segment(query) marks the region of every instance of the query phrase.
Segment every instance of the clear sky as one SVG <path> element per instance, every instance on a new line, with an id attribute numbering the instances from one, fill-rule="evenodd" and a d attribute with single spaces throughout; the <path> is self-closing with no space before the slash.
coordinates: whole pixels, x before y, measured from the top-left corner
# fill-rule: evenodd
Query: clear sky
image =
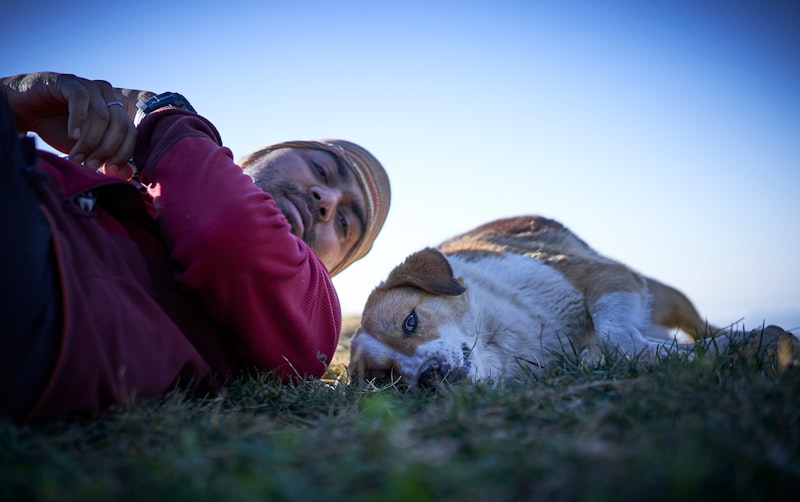
<path id="1" fill-rule="evenodd" d="M 560 220 L 602 253 L 686 292 L 711 323 L 722 325 L 743 319 L 747 328 L 769 323 L 800 328 L 800 2 L 784 1 L 450 1 L 326 1 L 124 2 L 4 2 L 0 75 L 43 70 L 63 71 L 110 81 L 117 86 L 184 93 L 202 114 L 214 122 L 237 158 L 267 144 L 290 139 L 341 137 L 364 145 L 380 159 L 390 173 L 394 197 L 388 220 L 370 255 L 334 279 L 345 313 L 360 313 L 369 292 L 409 253 L 498 217 L 537 213 Z"/>

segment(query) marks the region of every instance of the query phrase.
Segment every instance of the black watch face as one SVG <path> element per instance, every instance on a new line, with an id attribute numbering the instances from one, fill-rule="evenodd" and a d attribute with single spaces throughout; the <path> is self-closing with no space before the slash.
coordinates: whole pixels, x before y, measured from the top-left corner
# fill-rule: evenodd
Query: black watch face
<path id="1" fill-rule="evenodd" d="M 164 107 L 171 106 L 185 110 L 195 112 L 194 108 L 189 104 L 188 100 L 180 94 L 171 92 L 166 92 L 153 97 L 148 100 L 146 110 L 145 108 L 145 113 L 149 113 L 153 111 Z"/>

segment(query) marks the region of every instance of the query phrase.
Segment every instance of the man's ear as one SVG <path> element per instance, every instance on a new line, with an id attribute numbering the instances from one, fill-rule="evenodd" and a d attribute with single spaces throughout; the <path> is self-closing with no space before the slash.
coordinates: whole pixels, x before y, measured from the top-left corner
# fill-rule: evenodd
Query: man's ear
<path id="1" fill-rule="evenodd" d="M 415 287 L 431 294 L 455 296 L 463 293 L 466 289 L 461 282 L 454 277 L 452 269 L 447 259 L 439 250 L 432 248 L 426 248 L 407 257 L 405 261 L 393 270 L 385 282 L 381 284 L 380 289 L 389 289 L 397 287 Z"/>

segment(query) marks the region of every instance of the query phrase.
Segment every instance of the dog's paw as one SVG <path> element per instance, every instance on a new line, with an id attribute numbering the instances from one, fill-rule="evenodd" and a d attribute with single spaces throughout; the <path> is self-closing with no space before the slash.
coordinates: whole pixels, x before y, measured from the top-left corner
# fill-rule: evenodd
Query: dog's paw
<path id="1" fill-rule="evenodd" d="M 789 366 L 796 366 L 800 365 L 800 339 L 793 334 L 776 325 L 770 325 L 761 329 L 753 330 L 745 334 L 744 345 L 745 352 L 752 354 L 765 353 L 770 357 L 776 357 L 779 369 L 784 369 Z"/>
<path id="2" fill-rule="evenodd" d="M 662 344 L 646 339 L 639 330 L 631 326 L 616 326 L 598 332 L 598 337 L 601 353 L 605 355 L 610 353 L 616 356 L 622 356 L 626 358 L 638 358 L 642 360 L 650 360 L 655 356 Z"/>
<path id="3" fill-rule="evenodd" d="M 769 325 L 764 330 L 764 336 L 768 341 L 768 347 L 775 352 L 778 362 L 779 369 L 783 369 L 789 366 L 796 366 L 800 365 L 800 339 L 793 334 L 775 325 Z"/>

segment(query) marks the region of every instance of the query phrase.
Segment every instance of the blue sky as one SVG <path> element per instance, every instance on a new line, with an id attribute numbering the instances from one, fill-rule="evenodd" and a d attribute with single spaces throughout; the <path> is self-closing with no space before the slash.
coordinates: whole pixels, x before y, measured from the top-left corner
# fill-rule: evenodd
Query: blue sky
<path id="1" fill-rule="evenodd" d="M 225 143 L 238 157 L 267 144 L 289 139 L 343 137 L 369 148 L 389 170 L 394 196 L 385 229 L 369 256 L 334 279 L 345 313 L 360 313 L 369 292 L 409 253 L 495 218 L 535 212 L 560 220 L 600 252 L 686 292 L 710 322 L 722 325 L 743 319 L 747 327 L 774 322 L 788 328 L 800 327 L 800 79 L 800 8 L 797 2 L 686 1 L 372 2 L 249 2 L 232 0 L 220 4 L 142 1 L 135 3 L 84 2 L 80 5 L 5 4 L 0 75 L 50 69 L 108 80 L 118 86 L 184 93 L 198 110 L 217 125 Z"/>

